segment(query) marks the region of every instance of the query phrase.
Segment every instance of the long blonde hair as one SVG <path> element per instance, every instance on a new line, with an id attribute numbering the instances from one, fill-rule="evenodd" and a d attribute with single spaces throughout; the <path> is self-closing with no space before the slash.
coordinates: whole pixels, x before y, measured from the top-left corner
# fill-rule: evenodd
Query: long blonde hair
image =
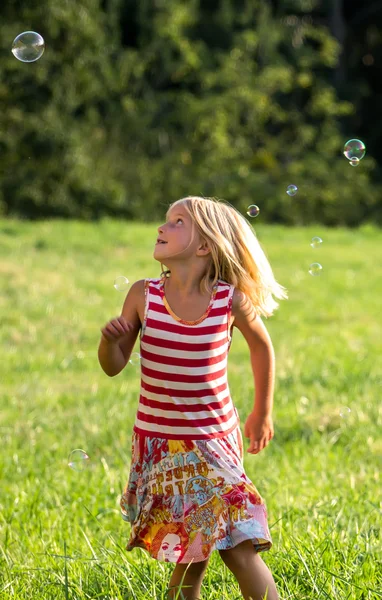
<path id="1" fill-rule="evenodd" d="M 249 222 L 232 206 L 225 202 L 212 198 L 207 198 L 196 196 L 187 196 L 171 204 L 169 209 L 181 203 L 185 207 L 202 238 L 206 240 L 211 251 L 211 261 L 208 268 L 201 281 L 201 290 L 209 293 L 218 279 L 225 281 L 246 294 L 258 314 L 267 317 L 271 316 L 279 305 L 272 296 L 281 299 L 288 299 L 286 288 L 276 282 L 272 269 L 257 239 L 256 234 Z M 169 275 L 171 271 L 165 271 L 164 275 Z"/>

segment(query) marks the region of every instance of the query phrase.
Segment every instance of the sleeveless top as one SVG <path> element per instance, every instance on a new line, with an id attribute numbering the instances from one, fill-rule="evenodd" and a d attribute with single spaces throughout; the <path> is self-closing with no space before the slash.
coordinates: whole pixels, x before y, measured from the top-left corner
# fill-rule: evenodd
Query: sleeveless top
<path id="1" fill-rule="evenodd" d="M 168 304 L 164 292 L 164 277 L 157 279 L 145 280 L 145 312 L 140 337 L 141 381 L 139 402 L 133 431 L 146 436 L 177 440 L 204 440 L 226 436 L 239 425 L 239 417 L 231 399 L 227 377 L 227 359 L 232 337 L 229 326 L 234 286 L 220 280 L 215 284 L 207 311 L 197 321 L 185 321 L 175 315 Z"/>

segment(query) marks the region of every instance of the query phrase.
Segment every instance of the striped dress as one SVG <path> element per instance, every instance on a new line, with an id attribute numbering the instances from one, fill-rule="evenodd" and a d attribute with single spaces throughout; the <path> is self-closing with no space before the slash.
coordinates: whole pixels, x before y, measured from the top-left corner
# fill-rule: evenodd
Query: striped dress
<path id="1" fill-rule="evenodd" d="M 237 427 L 238 418 L 230 395 L 227 378 L 227 359 L 231 340 L 229 325 L 234 287 L 222 281 L 218 281 L 213 290 L 209 305 L 204 315 L 196 321 L 188 322 L 181 319 L 174 314 L 167 302 L 164 291 L 164 279 L 146 282 L 145 318 L 141 336 L 141 386 L 139 403 L 134 432 L 153 437 L 160 436 L 167 439 L 187 440 L 210 439 L 227 435 Z"/>
<path id="2" fill-rule="evenodd" d="M 257 552 L 268 550 L 272 544 L 267 522 L 266 505 L 256 488 L 246 475 L 243 466 L 243 446 L 238 413 L 232 402 L 227 379 L 227 359 L 233 333 L 229 327 L 234 287 L 219 279 L 213 289 L 207 311 L 198 319 L 191 322 L 180 319 L 171 309 L 165 297 L 165 278 L 145 280 L 145 310 L 140 339 L 141 371 L 140 395 L 132 437 L 132 457 L 129 479 L 120 501 L 122 517 L 131 524 L 130 539 L 125 549 L 143 548 L 158 560 L 179 563 L 197 562 L 207 559 L 214 549 L 221 550 L 233 547 L 244 540 L 251 540 Z"/>

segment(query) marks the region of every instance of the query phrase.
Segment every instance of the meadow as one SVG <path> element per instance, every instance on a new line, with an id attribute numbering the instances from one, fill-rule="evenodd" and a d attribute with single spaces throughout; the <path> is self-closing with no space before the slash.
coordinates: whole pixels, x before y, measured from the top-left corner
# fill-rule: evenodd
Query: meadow
<path id="1" fill-rule="evenodd" d="M 130 526 L 120 518 L 119 499 L 129 474 L 131 437 L 140 385 L 139 365 L 128 364 L 121 374 L 111 379 L 104 374 L 96 359 L 101 327 L 120 312 L 125 294 L 114 289 L 114 279 L 122 274 L 131 281 L 160 275 L 160 265 L 151 257 L 157 233 L 156 224 L 119 222 L 108 218 L 97 223 L 58 221 L 31 222 L 1 219 L 0 224 L 0 351 L 0 599 L 39 599 L 164 600 L 173 565 L 157 562 L 141 549 L 125 552 Z M 274 316 L 264 321 L 275 347 L 277 372 L 273 414 L 276 436 L 259 455 L 244 455 L 245 469 L 267 503 L 273 547 L 261 555 L 273 573 L 282 600 L 375 600 L 382 597 L 381 550 L 381 357 L 382 231 L 369 225 L 356 230 L 316 226 L 302 228 L 262 225 L 260 219 L 255 228 L 279 282 L 288 289 L 289 299 L 281 302 Z M 242 428 L 253 403 L 254 393 L 248 346 L 238 330 L 234 331 L 228 371 L 231 395 L 238 410 Z M 214 551 L 203 584 L 202 600 L 239 600 L 242 596 L 235 580 Z M 89 456 L 88 466 L 79 473 L 68 466 L 68 454 L 74 449 L 83 448 Z M 309 275 L 309 264 L 319 262 L 323 268 L 319 276 Z M 309 241 L 318 234 L 323 240 L 321 247 L 312 249 Z"/>

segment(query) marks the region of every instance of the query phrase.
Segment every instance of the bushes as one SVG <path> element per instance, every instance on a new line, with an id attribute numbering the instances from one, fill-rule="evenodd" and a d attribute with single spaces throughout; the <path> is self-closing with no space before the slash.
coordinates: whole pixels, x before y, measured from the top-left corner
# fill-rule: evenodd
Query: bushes
<path id="1" fill-rule="evenodd" d="M 189 193 L 223 197 L 244 212 L 249 204 L 258 203 L 263 221 L 297 224 L 316 222 L 354 226 L 365 221 L 380 221 L 381 207 L 377 162 L 368 154 L 357 168 L 350 167 L 342 154 L 343 143 L 353 135 L 343 133 L 344 121 L 353 119 L 356 108 L 349 102 L 339 100 L 330 82 L 330 71 L 336 64 L 340 47 L 324 26 L 306 24 L 303 43 L 290 43 L 290 29 L 261 3 L 246 3 L 241 11 L 234 10 L 233 2 L 218 3 L 206 13 L 196 2 L 148 3 L 129 0 L 132 18 L 126 28 L 126 12 L 119 0 L 99 3 L 69 0 L 64 4 L 46 1 L 27 9 L 1 8 L 0 121 L 1 176 L 0 183 L 0 208 L 4 215 L 16 215 L 32 219 L 50 216 L 96 219 L 107 215 L 133 219 L 157 220 L 163 214 L 163 205 Z M 11 42 L 26 23 L 44 36 L 47 50 L 37 63 L 21 64 L 10 53 Z M 290 182 L 299 186 L 298 194 L 291 199 L 285 192 Z"/>

